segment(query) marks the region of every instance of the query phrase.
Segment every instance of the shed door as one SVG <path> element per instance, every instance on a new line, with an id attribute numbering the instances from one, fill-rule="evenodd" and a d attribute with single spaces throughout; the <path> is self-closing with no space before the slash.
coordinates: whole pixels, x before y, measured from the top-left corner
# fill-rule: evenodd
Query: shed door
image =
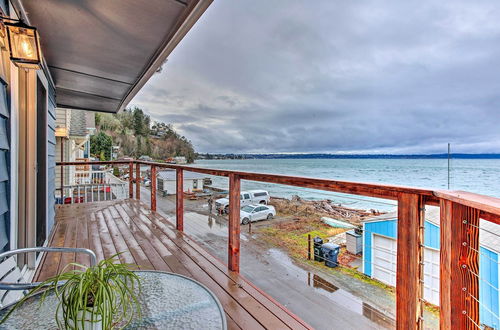
<path id="1" fill-rule="evenodd" d="M 440 266 L 440 251 L 428 248 L 424 248 L 424 299 L 429 302 L 435 305 L 439 306 L 439 290 L 440 284 L 439 280 Z"/>
<path id="2" fill-rule="evenodd" d="M 397 240 L 374 234 L 373 239 L 372 253 L 373 259 L 373 268 L 372 277 L 377 279 L 382 282 L 392 286 L 396 286 L 396 271 L 397 249 Z"/>

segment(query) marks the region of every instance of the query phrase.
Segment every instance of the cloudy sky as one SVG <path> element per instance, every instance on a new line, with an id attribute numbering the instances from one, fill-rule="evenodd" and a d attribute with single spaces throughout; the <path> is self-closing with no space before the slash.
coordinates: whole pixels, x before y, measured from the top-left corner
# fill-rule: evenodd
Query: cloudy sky
<path id="1" fill-rule="evenodd" d="M 454 152 L 500 152 L 500 18 L 500 3 L 496 0 L 436 1 L 260 0 L 215 0 L 210 8 L 171 55 L 162 72 L 154 76 L 130 104 L 142 107 L 155 119 L 170 123 L 191 141 L 198 152 L 315 152 L 424 153 L 446 152 L 446 145 L 450 141 Z"/>

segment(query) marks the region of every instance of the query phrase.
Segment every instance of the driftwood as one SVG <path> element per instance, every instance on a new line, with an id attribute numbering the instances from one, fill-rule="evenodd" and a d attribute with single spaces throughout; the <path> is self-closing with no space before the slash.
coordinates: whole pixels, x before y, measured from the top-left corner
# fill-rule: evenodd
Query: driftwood
<path id="1" fill-rule="evenodd" d="M 345 207 L 338 203 L 334 203 L 330 200 L 305 200 L 294 194 L 291 199 L 276 198 L 272 198 L 272 204 L 276 207 L 278 212 L 286 214 L 307 216 L 314 215 L 322 215 L 345 221 L 358 225 L 363 218 L 370 216 L 381 214 L 381 213 L 375 210 L 362 210 Z"/>

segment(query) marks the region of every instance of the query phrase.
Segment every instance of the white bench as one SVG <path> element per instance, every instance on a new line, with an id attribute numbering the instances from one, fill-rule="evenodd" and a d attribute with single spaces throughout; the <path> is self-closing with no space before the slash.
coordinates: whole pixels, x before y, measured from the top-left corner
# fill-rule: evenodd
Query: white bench
<path id="1" fill-rule="evenodd" d="M 80 248 L 50 247 L 37 247 L 33 248 L 27 248 L 8 251 L 0 254 L 0 308 L 15 302 L 22 298 L 26 291 L 38 286 L 40 282 L 28 283 L 27 267 L 24 267 L 22 271 L 17 265 L 16 259 L 14 255 L 31 252 L 51 252 L 74 253 L 84 253 L 90 255 L 90 265 L 93 266 L 96 264 L 96 255 L 92 250 Z"/>

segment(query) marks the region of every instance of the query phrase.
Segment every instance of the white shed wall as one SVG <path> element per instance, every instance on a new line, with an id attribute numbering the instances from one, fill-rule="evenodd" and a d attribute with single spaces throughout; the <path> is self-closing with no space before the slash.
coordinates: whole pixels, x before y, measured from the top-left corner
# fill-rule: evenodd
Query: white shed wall
<path id="1" fill-rule="evenodd" d="M 183 186 L 184 193 L 189 191 L 191 192 L 195 189 L 202 189 L 203 187 L 203 179 L 184 179 Z M 163 180 L 163 191 L 167 191 L 167 194 L 175 194 L 176 190 L 176 180 Z M 194 188 L 195 184 L 194 181 L 197 181 L 197 188 Z M 162 180 L 163 179 L 158 179 L 158 181 Z"/>

